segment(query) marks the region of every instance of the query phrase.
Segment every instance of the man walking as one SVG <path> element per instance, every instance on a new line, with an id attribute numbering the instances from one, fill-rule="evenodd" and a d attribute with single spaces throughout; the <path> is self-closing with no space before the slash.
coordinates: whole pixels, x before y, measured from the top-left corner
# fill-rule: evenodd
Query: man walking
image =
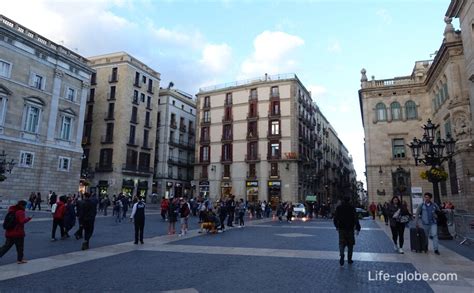
<path id="1" fill-rule="evenodd" d="M 140 197 L 139 201 L 134 204 L 132 209 L 132 213 L 131 214 L 130 219 L 134 221 L 135 233 L 135 239 L 134 244 L 138 244 L 139 239 L 141 244 L 144 244 L 143 237 L 144 228 L 145 220 L 145 203 L 143 197 Z"/>
<path id="2" fill-rule="evenodd" d="M 350 197 L 344 197 L 343 201 L 336 209 L 333 221 L 335 226 L 339 233 L 340 265 L 343 266 L 344 264 L 344 257 L 345 249 L 346 245 L 348 249 L 347 259 L 349 264 L 353 263 L 352 257 L 353 253 L 353 247 L 355 244 L 354 229 L 360 232 L 361 228 L 355 209 L 350 203 Z"/>
<path id="3" fill-rule="evenodd" d="M 27 202 L 21 199 L 17 204 L 9 207 L 8 213 L 13 213 L 14 217 L 11 218 L 10 225 L 12 226 L 3 226 L 6 228 L 5 235 L 5 243 L 0 249 L 0 258 L 14 245 L 16 246 L 17 254 L 17 264 L 23 264 L 27 262 L 23 257 L 24 247 L 24 239 L 25 237 L 24 224 L 30 221 L 33 217 L 25 217 L 25 209 Z"/>
<path id="4" fill-rule="evenodd" d="M 426 236 L 429 236 L 433 243 L 433 247 L 435 254 L 439 255 L 438 245 L 437 224 L 437 215 L 440 211 L 439 206 L 435 203 L 432 202 L 432 194 L 427 191 L 424 195 L 424 202 L 417 208 L 415 220 L 417 229 L 421 227 L 418 220 L 421 214 L 421 220 Z"/>
<path id="5" fill-rule="evenodd" d="M 235 202 L 234 195 L 230 195 L 229 198 L 226 203 L 227 210 L 228 216 L 227 226 L 232 227 L 233 227 L 234 218 L 235 214 L 236 203 Z"/>
<path id="6" fill-rule="evenodd" d="M 79 222 L 83 224 L 82 225 L 84 230 L 84 241 L 82 245 L 82 250 L 86 250 L 89 249 L 89 242 L 91 237 L 93 233 L 95 220 L 97 209 L 97 204 L 91 197 L 89 193 L 85 193 L 84 197 L 86 197 L 81 205 L 81 213 L 79 218 Z"/>

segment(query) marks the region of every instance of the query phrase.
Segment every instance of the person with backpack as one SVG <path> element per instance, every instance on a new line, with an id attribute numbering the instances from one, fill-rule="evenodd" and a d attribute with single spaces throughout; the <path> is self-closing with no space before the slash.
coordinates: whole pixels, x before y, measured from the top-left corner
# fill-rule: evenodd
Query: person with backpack
<path id="1" fill-rule="evenodd" d="M 187 224 L 188 218 L 190 214 L 190 209 L 188 204 L 184 198 L 180 198 L 180 208 L 179 212 L 180 216 L 181 232 L 178 236 L 182 236 L 186 234 L 187 230 Z"/>
<path id="2" fill-rule="evenodd" d="M 436 203 L 432 202 L 433 195 L 427 191 L 424 195 L 424 202 L 420 205 L 419 205 L 417 209 L 415 218 L 416 228 L 420 228 L 419 220 L 421 215 L 421 220 L 422 226 L 425 232 L 426 236 L 429 236 L 433 243 L 433 247 L 435 254 L 440 255 L 439 250 L 438 244 L 437 225 L 438 216 L 437 216 L 440 211 L 439 207 Z"/>
<path id="3" fill-rule="evenodd" d="M 143 237 L 145 221 L 145 203 L 143 197 L 139 197 L 141 198 L 133 205 L 131 214 L 130 218 L 131 222 L 133 218 L 135 233 L 135 239 L 134 244 L 138 244 L 139 239 L 141 244 L 144 244 Z"/>
<path id="4" fill-rule="evenodd" d="M 25 217 L 25 209 L 27 202 L 21 199 L 16 205 L 10 206 L 7 214 L 3 223 L 3 227 L 5 230 L 5 243 L 0 249 L 0 258 L 4 256 L 14 244 L 17 251 L 17 264 L 23 264 L 27 262 L 24 258 L 24 239 L 25 237 L 24 224 L 30 221 L 33 217 Z"/>
<path id="5" fill-rule="evenodd" d="M 60 230 L 61 239 L 65 239 L 66 238 L 66 234 L 64 226 L 64 219 L 66 211 L 66 205 L 65 207 L 66 200 L 66 196 L 61 196 L 59 200 L 56 204 L 55 209 L 53 204 L 52 209 L 53 210 L 54 210 L 53 214 L 53 218 L 52 235 L 51 241 L 55 241 L 57 240 L 55 236 L 57 227 L 59 226 Z"/>

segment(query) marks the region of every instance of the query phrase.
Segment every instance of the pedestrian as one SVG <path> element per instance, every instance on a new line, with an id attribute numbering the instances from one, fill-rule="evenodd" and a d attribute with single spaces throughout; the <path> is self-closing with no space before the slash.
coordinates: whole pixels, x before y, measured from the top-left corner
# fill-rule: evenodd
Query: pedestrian
<path id="1" fill-rule="evenodd" d="M 179 213 L 179 203 L 177 198 L 173 198 L 170 202 L 169 204 L 168 213 L 168 219 L 169 223 L 168 228 L 168 235 L 176 234 L 175 233 L 175 227 Z"/>
<path id="2" fill-rule="evenodd" d="M 277 207 L 277 216 L 279 220 L 279 222 L 282 222 L 282 218 L 285 212 L 285 209 L 283 204 L 280 200 Z"/>
<path id="3" fill-rule="evenodd" d="M 244 216 L 246 211 L 246 207 L 244 202 L 242 198 L 241 198 L 238 204 L 237 209 L 238 209 L 238 213 L 239 227 L 244 227 L 245 225 L 244 220 Z"/>
<path id="4" fill-rule="evenodd" d="M 57 196 L 55 192 L 51 192 L 51 195 L 49 197 L 49 204 L 51 208 L 52 208 L 52 207 L 57 201 Z"/>
<path id="5" fill-rule="evenodd" d="M 132 208 L 131 217 L 130 215 L 130 220 L 131 222 L 133 218 L 135 234 L 135 239 L 134 244 L 138 244 L 138 240 L 142 244 L 144 244 L 143 236 L 144 232 L 145 218 L 145 203 L 143 197 L 139 197 L 141 198 L 135 202 Z"/>
<path id="6" fill-rule="evenodd" d="M 353 253 L 353 247 L 355 243 L 354 231 L 360 232 L 361 228 L 355 208 L 350 204 L 350 197 L 345 196 L 342 203 L 336 208 L 333 221 L 336 228 L 339 234 L 340 265 L 343 266 L 344 264 L 345 252 L 345 248 L 347 245 L 347 259 L 349 264 L 353 263 L 352 257 Z"/>
<path id="7" fill-rule="evenodd" d="M 180 217 L 181 231 L 179 235 L 180 236 L 182 236 L 186 234 L 187 230 L 187 224 L 188 218 L 190 214 L 190 209 L 188 204 L 184 198 L 180 198 L 180 207 L 179 211 Z"/>
<path id="8" fill-rule="evenodd" d="M 65 237 L 68 238 L 70 237 L 69 232 L 75 225 L 76 221 L 76 218 L 75 205 L 72 197 L 68 197 L 67 199 L 65 216 L 64 217 L 64 225 Z"/>
<path id="9" fill-rule="evenodd" d="M 288 202 L 286 206 L 287 222 L 290 223 L 292 222 L 293 214 L 293 207 L 292 202 Z"/>
<path id="10" fill-rule="evenodd" d="M 84 230 L 84 241 L 82 245 L 82 250 L 86 250 L 89 249 L 89 242 L 94 230 L 94 226 L 97 209 L 97 201 L 91 198 L 91 196 L 89 193 L 85 193 L 84 198 L 85 198 L 81 206 L 81 212 L 80 216 L 79 221 L 82 225 Z"/>
<path id="11" fill-rule="evenodd" d="M 122 217 L 123 213 L 122 211 L 123 209 L 123 205 L 121 195 L 119 195 L 119 197 L 115 200 L 113 209 L 113 213 L 115 216 L 116 217 L 115 222 L 121 222 Z"/>
<path id="12" fill-rule="evenodd" d="M 66 200 L 66 196 L 62 195 L 59 199 L 59 200 L 56 204 L 53 215 L 53 224 L 52 228 L 51 241 L 56 241 L 56 232 L 58 225 L 60 229 L 60 231 L 61 239 L 65 239 L 64 218 L 66 211 L 66 205 L 65 207 Z"/>
<path id="13" fill-rule="evenodd" d="M 33 209 L 34 210 L 36 210 L 37 207 L 40 212 L 41 210 L 41 203 L 42 201 L 41 194 L 42 193 L 38 192 L 37 193 L 34 204 Z"/>
<path id="14" fill-rule="evenodd" d="M 370 206 L 369 205 L 369 210 L 372 216 L 373 220 L 375 220 L 375 216 L 377 208 L 376 204 L 374 203 L 376 202 L 372 202 Z"/>
<path id="15" fill-rule="evenodd" d="M 105 195 L 102 200 L 103 200 L 103 211 L 104 211 L 103 215 L 106 216 L 107 216 L 107 210 L 108 208 L 111 204 L 111 202 L 108 195 Z"/>
<path id="16" fill-rule="evenodd" d="M 9 207 L 8 212 L 14 214 L 14 221 L 12 215 L 11 227 L 8 227 L 5 232 L 5 243 L 0 249 L 0 258 L 4 256 L 13 245 L 15 245 L 17 252 L 17 264 L 23 264 L 28 262 L 24 258 L 24 239 L 25 237 L 24 224 L 30 221 L 33 217 L 25 217 L 25 208 L 28 202 L 21 200 L 15 205 Z"/>
<path id="17" fill-rule="evenodd" d="M 432 194 L 427 191 L 424 195 L 424 202 L 420 205 L 418 207 L 416 211 L 416 215 L 415 220 L 417 229 L 421 227 L 418 219 L 419 219 L 421 215 L 421 223 L 425 231 L 426 236 L 428 236 L 432 241 L 435 254 L 439 255 L 438 241 L 437 228 L 437 223 L 438 213 L 441 212 L 439 207 L 436 203 L 432 202 Z"/>
<path id="18" fill-rule="evenodd" d="M 83 238 L 83 233 L 84 229 L 82 221 L 83 216 L 82 215 L 84 199 L 82 198 L 78 198 L 76 201 L 75 207 L 76 209 L 76 214 L 79 225 L 78 229 L 74 234 L 76 240 Z"/>
<path id="19" fill-rule="evenodd" d="M 389 218 L 391 231 L 392 233 L 392 238 L 394 246 L 394 250 L 402 255 L 404 253 L 403 249 L 404 239 L 404 233 L 406 225 L 405 218 L 411 216 L 406 206 L 402 204 L 397 196 L 394 196 L 391 200 L 388 209 L 387 213 Z"/>
<path id="20" fill-rule="evenodd" d="M 220 229 L 223 233 L 225 230 L 225 220 L 227 216 L 227 210 L 226 203 L 221 197 L 221 200 L 217 201 L 217 214 L 218 214 L 221 225 Z"/>
<path id="21" fill-rule="evenodd" d="M 389 206 L 388 202 L 385 202 L 382 208 L 382 211 L 384 219 L 385 225 L 388 225 L 389 221 L 388 210 Z"/>
<path id="22" fill-rule="evenodd" d="M 122 200 L 122 209 L 123 213 L 122 218 L 124 219 L 126 218 L 126 214 L 128 210 L 130 203 L 129 204 L 129 199 L 128 195 L 123 195 L 121 202 Z"/>
<path id="23" fill-rule="evenodd" d="M 36 200 L 36 194 L 35 192 L 31 192 L 29 198 L 27 205 L 27 209 L 30 210 L 32 209 Z"/>
<path id="24" fill-rule="evenodd" d="M 235 214 L 236 205 L 235 200 L 233 195 L 230 195 L 229 198 L 226 203 L 226 207 L 228 215 L 227 226 L 232 227 L 233 227 L 234 216 Z"/>
<path id="25" fill-rule="evenodd" d="M 166 216 L 168 213 L 169 204 L 169 200 L 163 196 L 160 206 L 161 211 L 160 209 L 161 216 L 163 221 L 166 221 Z"/>

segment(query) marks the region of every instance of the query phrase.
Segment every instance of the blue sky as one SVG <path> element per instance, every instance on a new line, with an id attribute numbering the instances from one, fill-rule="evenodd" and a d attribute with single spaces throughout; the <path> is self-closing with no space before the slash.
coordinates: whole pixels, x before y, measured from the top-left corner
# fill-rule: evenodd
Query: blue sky
<path id="1" fill-rule="evenodd" d="M 265 74 L 296 73 L 305 86 L 312 91 L 313 97 L 352 154 L 359 179 L 364 179 L 363 133 L 357 92 L 360 87 L 360 69 L 366 67 L 368 77 L 375 75 L 376 80 L 411 74 L 415 61 L 431 59 L 430 54 L 434 53 L 441 45 L 445 25 L 443 19 L 450 0 L 400 0 L 396 1 L 372 0 L 255 1 L 248 0 L 196 1 L 111 0 L 85 1 L 17 0 L 2 4 L 1 13 L 54 41 L 74 50 L 86 57 L 110 52 L 125 51 L 135 56 L 162 74 L 162 87 L 172 80 L 176 87 L 192 94 L 197 94 L 199 87 L 259 76 Z M 459 28 L 458 22 L 454 20 L 455 29 Z"/>

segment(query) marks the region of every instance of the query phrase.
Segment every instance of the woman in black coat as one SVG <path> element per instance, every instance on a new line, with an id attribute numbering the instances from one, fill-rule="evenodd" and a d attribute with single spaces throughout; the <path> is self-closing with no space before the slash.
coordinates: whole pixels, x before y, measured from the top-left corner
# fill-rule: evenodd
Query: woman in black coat
<path id="1" fill-rule="evenodd" d="M 406 206 L 402 204 L 397 196 L 394 196 L 390 202 L 388 206 L 387 213 L 390 223 L 390 227 L 392 232 L 392 237 L 394 244 L 394 249 L 401 254 L 403 254 L 404 234 L 405 227 L 410 218 L 410 214 Z"/>
<path id="2" fill-rule="evenodd" d="M 66 237 L 70 238 L 68 232 L 75 226 L 76 218 L 75 206 L 71 197 L 68 197 L 66 206 L 66 210 L 64 218 L 64 226 L 66 233 Z"/>

